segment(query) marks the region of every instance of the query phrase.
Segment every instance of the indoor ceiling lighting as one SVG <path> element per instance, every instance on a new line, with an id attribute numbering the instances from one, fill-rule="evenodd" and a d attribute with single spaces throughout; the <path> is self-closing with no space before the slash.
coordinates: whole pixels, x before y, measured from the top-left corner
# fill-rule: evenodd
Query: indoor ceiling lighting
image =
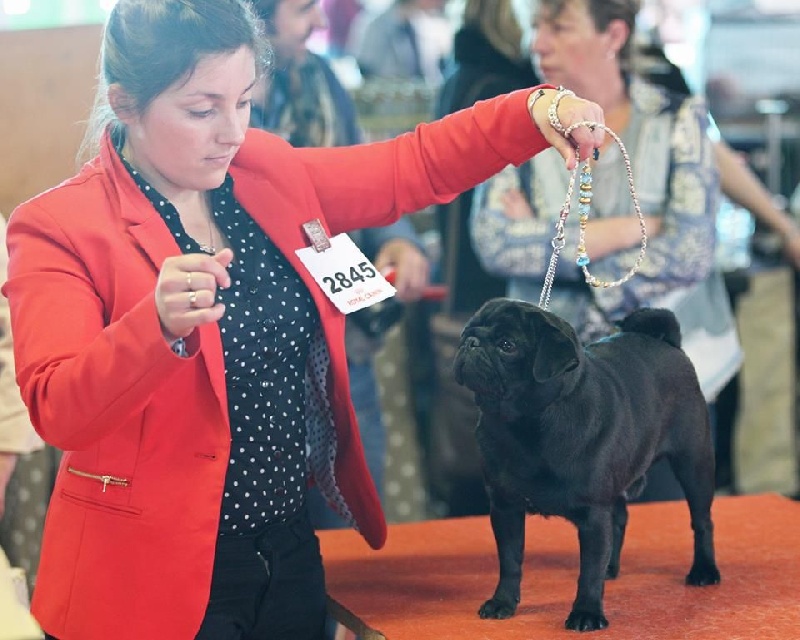
<path id="1" fill-rule="evenodd" d="M 31 3 L 30 0 L 3 0 L 3 10 L 6 15 L 23 15 L 29 12 L 31 7 Z"/>

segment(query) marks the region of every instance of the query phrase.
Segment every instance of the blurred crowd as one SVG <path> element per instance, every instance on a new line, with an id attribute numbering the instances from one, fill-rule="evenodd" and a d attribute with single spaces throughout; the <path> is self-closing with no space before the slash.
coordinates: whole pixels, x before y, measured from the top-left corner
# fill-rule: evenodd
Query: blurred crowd
<path id="1" fill-rule="evenodd" d="M 703 283 L 691 292 L 693 309 L 706 305 L 698 330 L 717 331 L 716 320 L 736 312 L 737 276 L 751 267 L 754 236 L 769 268 L 800 268 L 800 227 L 789 209 L 789 196 L 770 192 L 746 155 L 727 144 L 704 105 L 703 42 L 710 16 L 701 0 L 620 0 L 543 0 L 533 4 L 522 0 L 253 0 L 266 19 L 276 53 L 273 72 L 259 92 L 251 125 L 275 131 L 297 146 L 333 146 L 377 139 L 496 95 L 546 82 L 566 87 L 604 107 L 608 125 L 632 144 L 634 169 L 651 234 L 644 277 L 629 288 L 607 293 L 589 292 L 574 265 L 555 280 L 554 308 L 575 323 L 586 340 L 608 332 L 630 304 L 665 300 L 678 281 Z M 546 269 L 554 216 L 565 193 L 567 177 L 545 153 L 534 162 L 503 172 L 476 190 L 374 237 L 368 234 L 355 240 L 377 265 L 396 272 L 400 303 L 347 325 L 351 378 L 363 381 L 357 408 L 372 473 L 380 485 L 390 521 L 485 513 L 488 507 L 471 432 L 477 416 L 468 393 L 453 382 L 449 368 L 463 323 L 487 299 L 505 294 L 535 300 Z M 34 436 L 15 391 L 10 330 L 0 314 L 0 466 L 0 545 L 13 565 L 26 570 L 29 588 L 34 588 L 43 518 L 60 455 Z M 765 480 L 737 478 L 734 456 L 736 393 L 730 392 L 742 359 L 732 359 L 707 399 L 717 419 L 718 485 L 724 492 L 775 491 L 792 496 L 798 489 L 793 367 L 789 374 L 791 423 L 779 434 L 758 433 L 754 440 L 769 439 L 781 460 L 761 459 Z M 592 228 L 589 253 L 600 271 L 619 274 L 638 245 L 621 158 L 610 138 L 595 172 L 598 225 Z M 654 477 L 652 499 L 674 499 L 680 489 Z M 744 259 L 720 251 L 720 236 L 745 245 Z M 316 519 L 319 527 L 341 526 L 319 502 Z M 719 361 L 747 345 L 720 341 Z M 716 212 L 740 213 L 736 228 Z M 729 286 L 721 299 L 718 294 L 720 282 Z M 786 296 L 794 296 L 794 276 Z"/>

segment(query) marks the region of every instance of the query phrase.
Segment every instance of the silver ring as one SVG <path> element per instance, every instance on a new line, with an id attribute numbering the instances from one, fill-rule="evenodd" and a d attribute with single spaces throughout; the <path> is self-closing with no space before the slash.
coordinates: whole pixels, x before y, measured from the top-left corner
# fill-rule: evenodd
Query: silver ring
<path id="1" fill-rule="evenodd" d="M 193 290 L 188 292 L 189 307 L 191 308 L 195 308 L 196 304 L 197 296 L 197 292 Z"/>
<path id="2" fill-rule="evenodd" d="M 191 272 L 186 272 L 186 278 L 187 288 L 190 292 L 191 291 L 193 290 L 192 283 L 192 276 Z"/>

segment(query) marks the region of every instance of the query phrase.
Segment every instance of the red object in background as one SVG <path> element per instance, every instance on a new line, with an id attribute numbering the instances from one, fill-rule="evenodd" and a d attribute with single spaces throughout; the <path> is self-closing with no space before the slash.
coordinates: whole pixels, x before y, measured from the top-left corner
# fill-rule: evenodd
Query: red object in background
<path id="1" fill-rule="evenodd" d="M 421 298 L 422 300 L 433 301 L 442 301 L 446 296 L 448 291 L 445 285 L 430 284 L 424 289 Z M 391 284 L 394 285 L 396 273 L 393 269 L 383 274 L 384 278 Z"/>
<path id="2" fill-rule="evenodd" d="M 328 21 L 328 37 L 330 45 L 336 48 L 340 53 L 346 50 L 353 21 L 363 9 L 361 2 L 357 0 L 322 0 L 322 7 L 326 14 Z"/>

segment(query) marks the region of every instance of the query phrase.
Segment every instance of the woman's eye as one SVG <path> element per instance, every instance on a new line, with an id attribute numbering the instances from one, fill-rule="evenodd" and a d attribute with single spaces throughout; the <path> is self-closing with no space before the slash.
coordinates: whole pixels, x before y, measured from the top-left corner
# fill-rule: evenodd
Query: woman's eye
<path id="1" fill-rule="evenodd" d="M 207 118 L 213 114 L 213 109 L 209 109 L 207 110 L 198 111 L 190 110 L 189 113 L 193 118 Z"/>
<path id="2" fill-rule="evenodd" d="M 237 108 L 241 109 L 246 108 L 250 106 L 252 101 L 251 99 L 246 99 L 248 100 L 244 100 L 240 101 L 237 105 Z"/>

